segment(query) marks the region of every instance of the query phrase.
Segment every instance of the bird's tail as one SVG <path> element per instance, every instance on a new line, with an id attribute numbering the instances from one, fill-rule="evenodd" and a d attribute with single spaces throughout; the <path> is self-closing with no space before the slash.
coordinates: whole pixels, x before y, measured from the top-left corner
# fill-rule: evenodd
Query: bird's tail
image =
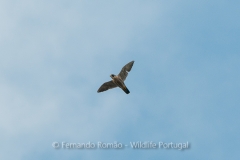
<path id="1" fill-rule="evenodd" d="M 130 92 L 127 87 L 124 87 L 123 90 L 126 94 L 129 94 Z"/>

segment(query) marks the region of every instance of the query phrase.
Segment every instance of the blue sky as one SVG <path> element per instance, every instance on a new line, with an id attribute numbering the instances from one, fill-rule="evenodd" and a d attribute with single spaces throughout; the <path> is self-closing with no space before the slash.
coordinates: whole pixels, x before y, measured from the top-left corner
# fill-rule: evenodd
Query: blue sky
<path id="1" fill-rule="evenodd" d="M 0 5 L 0 46 L 1 50 L 0 67 L 0 159 L 17 160 L 87 159 L 94 160 L 123 159 L 216 159 L 220 160 L 231 159 L 236 160 L 240 157 L 238 149 L 240 130 L 239 124 L 240 84 L 239 68 L 240 58 L 240 40 L 239 1 L 177 1 L 125 1 L 57 1 L 35 0 L 11 1 L 1 0 Z M 110 143 L 116 141 L 126 144 L 134 141 L 175 142 L 182 143 L 187 141 L 191 144 L 190 148 L 183 151 L 172 149 L 140 149 L 136 150 L 129 148 L 116 150 L 108 149 L 81 150 L 77 149 L 53 149 L 52 142 L 60 142 L 85 143 L 90 141 L 96 143 L 100 141 Z M 118 74 L 123 65 L 133 60 L 136 61 L 125 83 L 131 92 L 128 96 L 118 88 L 101 93 L 96 92 L 102 83 L 110 80 L 109 74 Z"/>

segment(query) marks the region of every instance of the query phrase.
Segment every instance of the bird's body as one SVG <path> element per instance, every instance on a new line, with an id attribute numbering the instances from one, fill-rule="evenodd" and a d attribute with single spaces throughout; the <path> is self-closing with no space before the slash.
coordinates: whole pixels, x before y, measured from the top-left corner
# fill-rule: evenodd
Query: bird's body
<path id="1" fill-rule="evenodd" d="M 121 71 L 118 75 L 111 74 L 110 76 L 112 79 L 111 81 L 107 82 L 104 83 L 98 90 L 98 92 L 102 92 L 107 90 L 110 89 L 117 87 L 119 87 L 127 94 L 131 93 L 130 92 L 126 86 L 124 82 L 133 65 L 134 61 L 132 61 L 130 62 L 123 67 Z"/>
<path id="2" fill-rule="evenodd" d="M 131 93 L 130 92 L 124 83 L 125 82 L 121 79 L 122 78 L 118 76 L 115 76 L 111 77 L 113 82 L 119 87 L 127 94 Z"/>

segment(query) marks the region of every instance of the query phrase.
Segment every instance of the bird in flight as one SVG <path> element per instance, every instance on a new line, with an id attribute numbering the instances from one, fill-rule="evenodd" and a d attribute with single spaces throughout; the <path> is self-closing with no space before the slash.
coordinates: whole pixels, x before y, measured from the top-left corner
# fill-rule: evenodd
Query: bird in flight
<path id="1" fill-rule="evenodd" d="M 134 63 L 134 61 L 132 61 L 130 62 L 124 66 L 118 75 L 111 74 L 110 77 L 113 79 L 110 81 L 106 82 L 103 84 L 101 86 L 98 90 L 97 92 L 99 93 L 100 92 L 107 91 L 105 90 L 111 89 L 116 87 L 120 87 L 126 94 L 129 94 L 130 92 L 124 83 L 125 80 L 128 75 L 128 72 L 130 72 L 132 67 Z"/>

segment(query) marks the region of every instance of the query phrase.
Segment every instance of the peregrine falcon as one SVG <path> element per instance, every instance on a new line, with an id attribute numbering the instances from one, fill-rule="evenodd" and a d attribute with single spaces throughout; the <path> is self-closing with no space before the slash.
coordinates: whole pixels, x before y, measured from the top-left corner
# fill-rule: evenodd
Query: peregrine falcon
<path id="1" fill-rule="evenodd" d="M 97 92 L 99 93 L 100 92 L 107 91 L 105 90 L 111 89 L 116 87 L 120 87 L 126 94 L 129 94 L 130 92 L 124 83 L 125 80 L 128 74 L 128 72 L 130 72 L 132 67 L 134 63 L 134 61 L 132 61 L 130 62 L 124 66 L 118 75 L 111 74 L 110 77 L 113 79 L 110 81 L 106 82 L 99 88 Z"/>

